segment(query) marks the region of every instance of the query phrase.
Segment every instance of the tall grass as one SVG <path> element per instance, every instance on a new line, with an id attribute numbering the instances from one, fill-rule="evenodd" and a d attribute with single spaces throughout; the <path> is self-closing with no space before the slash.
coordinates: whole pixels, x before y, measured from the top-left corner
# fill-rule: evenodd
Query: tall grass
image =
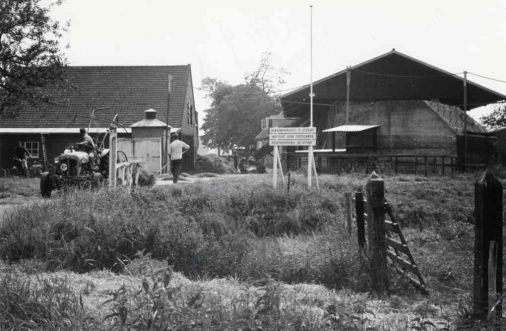
<path id="1" fill-rule="evenodd" d="M 248 259 L 255 259 L 250 253 L 259 239 L 310 234 L 333 226 L 341 220 L 340 203 L 329 190 L 316 195 L 301 188 L 293 190 L 289 195 L 258 183 L 251 185 L 240 181 L 233 183 L 220 183 L 168 188 L 140 189 L 133 193 L 121 190 L 92 192 L 84 191 L 71 192 L 60 199 L 18 210 L 8 216 L 0 228 L 0 258 L 13 262 L 22 259 L 33 258 L 45 261 L 50 270 L 65 268 L 80 272 L 105 268 L 121 271 L 122 267 L 118 260 L 133 258 L 138 251 L 150 252 L 154 258 L 167 260 L 177 270 L 191 276 L 219 276 L 236 275 L 247 277 L 250 272 Z"/>
<path id="2" fill-rule="evenodd" d="M 0 227 L 0 257 L 11 262 L 33 258 L 43 261 L 49 270 L 64 268 L 79 272 L 106 268 L 121 272 L 125 262 L 134 258 L 139 251 L 149 253 L 156 259 L 164 260 L 189 277 L 217 277 L 234 276 L 244 279 L 257 279 L 267 276 L 289 283 L 314 282 L 337 288 L 368 289 L 368 280 L 363 271 L 366 265 L 358 253 L 354 237 L 348 237 L 344 230 L 342 192 L 363 188 L 368 177 L 339 177 L 322 176 L 320 193 L 307 191 L 302 177 L 296 177 L 290 193 L 271 189 L 267 177 L 257 176 L 183 186 L 157 187 L 134 191 L 77 191 L 43 204 L 29 206 L 10 215 Z M 444 240 L 452 250 L 453 241 L 460 243 L 459 238 L 466 238 L 472 213 L 472 181 L 467 180 L 411 177 L 386 178 L 387 198 L 394 207 L 398 219 L 409 235 L 408 239 L 416 242 L 411 248 L 422 269 L 435 280 L 451 278 L 459 268 L 448 270 L 448 264 L 431 261 L 431 252 L 439 250 L 431 244 L 427 234 L 436 234 L 433 240 Z M 455 259 L 469 255 L 470 245 L 460 246 Z M 455 280 L 463 285 L 468 281 L 457 276 Z M 439 249 L 441 261 L 444 261 L 444 251 Z"/>
<path id="3" fill-rule="evenodd" d="M 94 319 L 90 313 L 85 310 L 80 299 L 72 289 L 66 279 L 58 278 L 40 279 L 35 281 L 23 278 L 21 274 L 12 273 L 0 278 L 0 330 L 95 330 L 98 325 L 98 321 Z"/>

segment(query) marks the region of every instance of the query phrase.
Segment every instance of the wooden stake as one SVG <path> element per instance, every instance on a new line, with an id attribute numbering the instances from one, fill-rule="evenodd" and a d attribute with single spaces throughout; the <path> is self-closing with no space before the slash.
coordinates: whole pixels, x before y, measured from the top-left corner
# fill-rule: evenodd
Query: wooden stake
<path id="1" fill-rule="evenodd" d="M 355 195 L 355 205 L 357 229 L 358 244 L 360 248 L 364 248 L 365 244 L 365 238 L 364 215 L 364 204 L 363 193 L 361 192 L 356 192 Z"/>
<path id="2" fill-rule="evenodd" d="M 345 192 L 344 194 L 344 198 L 346 217 L 346 229 L 348 233 L 349 236 L 351 236 L 352 220 L 352 196 L 351 192 Z"/>
<path id="3" fill-rule="evenodd" d="M 366 185 L 367 197 L 367 210 L 369 245 L 369 254 L 371 272 L 372 286 L 375 292 L 379 294 L 384 294 L 388 290 L 389 282 L 387 263 L 387 258 L 385 232 L 385 210 L 384 206 L 385 202 L 384 193 L 384 180 L 373 172 Z"/>
<path id="4" fill-rule="evenodd" d="M 485 320 L 489 311 L 492 307 L 489 305 L 489 301 L 497 301 L 502 294 L 503 290 L 503 245 L 502 196 L 503 192 L 501 183 L 489 172 L 486 169 L 475 184 L 475 214 L 474 275 L 473 310 L 475 316 Z M 502 304 L 500 303 L 496 309 L 496 317 L 502 316 Z M 489 284 L 492 290 L 492 298 L 489 298 Z"/>
<path id="5" fill-rule="evenodd" d="M 288 195 L 290 191 L 291 181 L 291 174 L 289 171 L 287 176 L 288 178 L 287 183 L 288 181 L 287 186 L 287 193 Z"/>

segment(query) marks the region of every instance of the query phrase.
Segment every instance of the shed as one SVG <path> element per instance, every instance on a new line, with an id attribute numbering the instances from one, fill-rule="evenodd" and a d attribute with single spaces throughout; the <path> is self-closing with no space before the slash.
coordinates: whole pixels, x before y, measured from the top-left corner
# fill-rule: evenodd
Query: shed
<path id="1" fill-rule="evenodd" d="M 328 133 L 332 133 L 332 152 L 336 151 L 335 139 L 336 133 L 345 133 L 345 148 L 347 152 L 356 152 L 377 151 L 377 129 L 381 126 L 377 125 L 342 125 L 337 127 L 326 129 L 321 132 Z"/>
<path id="2" fill-rule="evenodd" d="M 129 160 L 133 160 L 140 161 L 148 172 L 153 173 L 161 172 L 163 164 L 165 164 L 167 157 L 165 152 L 167 137 L 170 137 L 170 132 L 176 132 L 180 129 L 170 127 L 166 123 L 161 121 L 156 118 L 158 112 L 154 109 L 148 109 L 144 111 L 144 119 L 134 123 L 130 126 L 132 138 L 118 138 L 118 150 L 125 152 Z"/>

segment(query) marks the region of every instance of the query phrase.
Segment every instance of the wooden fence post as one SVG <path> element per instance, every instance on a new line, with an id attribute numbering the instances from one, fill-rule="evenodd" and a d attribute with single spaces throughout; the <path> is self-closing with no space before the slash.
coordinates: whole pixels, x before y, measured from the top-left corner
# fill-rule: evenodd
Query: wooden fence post
<path id="1" fill-rule="evenodd" d="M 361 249 L 364 248 L 365 244 L 365 239 L 364 206 L 364 202 L 363 193 L 361 192 L 356 192 L 355 195 L 355 204 L 356 216 L 357 230 L 358 244 Z"/>
<path id="2" fill-rule="evenodd" d="M 350 192 L 345 192 L 344 195 L 344 199 L 346 215 L 346 229 L 349 235 L 351 236 L 352 221 L 352 193 Z"/>
<path id="3" fill-rule="evenodd" d="M 373 172 L 366 185 L 367 197 L 367 212 L 369 245 L 368 254 L 370 260 L 372 287 L 379 294 L 383 294 L 388 290 L 389 282 L 387 263 L 385 231 L 385 211 L 384 180 Z"/>
<path id="4" fill-rule="evenodd" d="M 117 182 L 117 168 L 116 170 L 117 164 L 117 133 L 115 124 L 110 127 L 109 138 L 109 170 L 108 172 L 109 188 L 116 188 Z"/>
<path id="5" fill-rule="evenodd" d="M 475 184 L 475 215 L 474 272 L 473 311 L 476 316 L 482 319 L 486 319 L 489 311 L 502 294 L 503 288 L 503 257 L 502 196 L 503 192 L 501 183 L 489 172 L 486 169 Z M 495 309 L 497 318 L 502 315 L 502 302 Z M 489 289 L 493 289 L 490 297 L 489 295 Z"/>
<path id="6" fill-rule="evenodd" d="M 426 178 L 428 175 L 428 166 L 429 168 L 428 162 L 428 158 L 426 154 L 424 157 L 424 174 Z"/>
<path id="7" fill-rule="evenodd" d="M 290 191 L 291 181 L 291 174 L 292 173 L 288 172 L 287 177 L 288 177 L 287 188 L 287 193 L 288 195 Z"/>

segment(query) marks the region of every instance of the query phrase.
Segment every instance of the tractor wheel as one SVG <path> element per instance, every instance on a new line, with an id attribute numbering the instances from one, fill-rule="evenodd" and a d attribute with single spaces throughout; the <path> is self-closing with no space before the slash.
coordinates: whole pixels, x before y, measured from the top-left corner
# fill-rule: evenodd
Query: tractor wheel
<path id="1" fill-rule="evenodd" d="M 42 197 L 46 198 L 50 198 L 53 187 L 52 178 L 51 179 L 51 174 L 47 172 L 45 172 L 41 174 L 40 181 L 40 188 Z"/>
<path id="2" fill-rule="evenodd" d="M 97 188 L 101 185 L 103 184 L 104 178 L 101 173 L 93 173 L 92 182 L 92 188 Z"/>

